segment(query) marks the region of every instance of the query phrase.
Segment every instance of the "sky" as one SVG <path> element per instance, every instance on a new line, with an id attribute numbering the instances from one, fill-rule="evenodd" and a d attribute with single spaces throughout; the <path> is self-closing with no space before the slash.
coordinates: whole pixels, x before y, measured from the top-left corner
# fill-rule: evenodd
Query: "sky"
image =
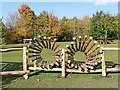
<path id="1" fill-rule="evenodd" d="M 5 24 L 6 18 L 7 16 L 8 18 L 9 13 L 13 13 L 17 12 L 17 9 L 21 7 L 19 6 L 23 4 L 23 3 L 28 5 L 35 13 L 37 16 L 44 10 L 49 12 L 52 11 L 54 12 L 52 13 L 60 19 L 62 19 L 63 16 L 66 16 L 68 18 L 74 18 L 72 17 L 82 18 L 86 15 L 88 15 L 90 17 L 98 11 L 102 11 L 101 10 L 105 12 L 105 13 L 109 13 L 113 15 L 117 15 L 118 13 L 118 1 L 113 1 L 115 0 L 110 1 L 110 0 L 106 2 L 102 0 L 96 0 L 96 2 L 88 0 L 83 2 L 83 1 L 78 2 L 74 2 L 70 0 L 69 2 L 60 2 L 64 0 L 62 0 L 59 2 L 57 2 L 53 1 L 49 2 L 45 0 L 44 1 L 43 3 L 43 0 L 41 2 L 39 1 L 27 1 L 21 2 L 23 1 L 18 2 L 10 1 L 11 2 L 7 1 L 4 1 L 0 2 L 1 8 L 1 10 L 0 10 L 2 14 L 0 16 L 1 18 L 3 15 L 3 21 Z"/>

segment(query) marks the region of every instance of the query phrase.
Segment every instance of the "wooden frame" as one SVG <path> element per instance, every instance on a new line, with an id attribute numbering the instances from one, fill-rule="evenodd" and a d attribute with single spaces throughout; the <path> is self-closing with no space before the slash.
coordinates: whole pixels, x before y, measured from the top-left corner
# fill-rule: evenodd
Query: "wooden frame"
<path id="1" fill-rule="evenodd" d="M 102 76 L 106 76 L 107 71 L 108 72 L 119 71 L 120 69 L 120 68 L 106 68 L 105 61 L 104 51 L 109 50 L 120 50 L 120 48 L 108 48 L 100 47 L 99 45 L 96 47 L 90 52 L 89 53 L 89 49 L 91 49 L 94 44 L 96 44 L 96 40 L 89 48 L 88 46 L 89 43 L 91 42 L 92 38 L 91 36 L 85 44 L 83 41 L 84 44 L 81 43 L 81 39 L 82 39 L 80 35 L 79 40 L 79 44 L 77 47 L 77 42 L 76 38 L 73 38 L 74 42 L 75 40 L 75 46 L 73 42 L 72 41 L 71 46 L 68 45 L 66 46 L 69 51 L 64 49 L 57 49 L 59 50 L 55 51 L 58 46 L 60 45 L 58 44 L 59 45 L 55 45 L 55 43 L 56 39 L 55 38 L 52 45 L 50 41 L 51 38 L 50 37 L 47 42 L 46 36 L 45 38 L 44 36 L 45 44 L 42 40 L 42 44 L 40 44 L 37 39 L 35 39 L 39 46 L 39 43 L 41 47 L 41 48 L 34 44 L 33 44 L 35 47 L 30 46 L 30 48 L 35 49 L 37 50 L 31 51 L 27 49 L 29 48 L 25 47 L 21 48 L 23 49 L 23 71 L 12 71 L 0 72 L 0 75 L 11 75 L 20 74 L 24 74 L 23 78 L 28 79 L 28 74 L 31 72 L 28 70 L 35 70 L 33 71 L 39 70 L 56 71 L 60 71 L 63 79 L 64 77 L 65 79 L 65 74 L 66 72 L 83 73 L 97 73 L 101 72 L 102 74 Z M 73 67 L 78 68 L 77 70 L 73 69 L 71 69 L 67 68 L 65 64 L 66 64 L 65 60 L 66 58 L 66 54 L 68 54 L 68 57 L 72 59 L 73 59 L 73 55 L 79 50 L 85 53 L 86 52 L 88 53 L 85 55 L 88 55 L 98 49 L 99 47 L 100 49 L 100 51 L 99 52 L 101 56 L 100 57 L 96 57 L 100 59 L 101 58 L 102 65 L 102 69 L 91 70 L 91 69 L 89 70 L 85 67 L 92 68 L 94 67 L 90 66 L 86 66 L 86 63 L 81 65 L 82 67 L 81 69 L 80 65 L 73 64 L 72 68 Z M 37 65 L 35 65 L 39 62 L 34 62 L 34 66 L 32 67 L 28 67 L 28 58 L 32 57 L 36 57 L 37 59 L 37 56 L 40 56 L 36 53 L 41 53 L 37 51 L 41 51 L 43 47 L 54 50 L 56 55 L 60 50 L 63 52 L 58 55 L 59 56 L 61 55 L 61 59 L 60 58 L 61 64 L 61 68 L 58 67 L 54 68 L 45 68 L 37 67 Z M 28 56 L 28 52 L 33 53 L 35 54 L 33 55 Z M 68 63 L 74 62 L 72 63 L 76 63 L 73 61 L 75 60 L 71 61 Z M 55 61 L 56 65 L 58 64 L 57 61 Z M 43 39 L 39 36 L 40 40 L 41 40 Z M 87 36 L 83 39 L 86 40 Z M 82 68 L 84 68 L 84 71 L 82 71 Z M 37 49 L 36 48 L 36 47 L 40 49 L 39 50 Z M 88 47 L 88 49 L 88 50 L 85 49 Z M 34 61 L 33 58 L 32 60 Z M 70 67 L 69 64 L 68 66 Z"/>
<path id="2" fill-rule="evenodd" d="M 111 68 L 107 69 L 105 63 L 105 57 L 104 52 L 107 51 L 112 51 L 110 50 L 114 51 L 112 50 L 116 51 L 120 50 L 120 48 L 109 48 L 111 47 L 107 48 L 101 47 L 101 51 L 104 53 L 101 54 L 102 60 L 101 58 L 102 64 L 102 76 L 106 76 L 106 72 L 111 71 L 119 71 L 120 69 L 120 68 Z"/>

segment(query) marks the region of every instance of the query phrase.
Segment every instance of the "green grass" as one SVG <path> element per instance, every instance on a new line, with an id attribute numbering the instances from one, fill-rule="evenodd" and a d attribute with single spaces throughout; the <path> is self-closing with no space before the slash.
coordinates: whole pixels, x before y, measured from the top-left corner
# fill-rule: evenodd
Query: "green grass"
<path id="1" fill-rule="evenodd" d="M 63 79 L 58 78 L 60 75 L 61 77 L 61 72 L 56 72 L 42 71 L 38 71 L 34 72 L 32 71 L 29 76 L 29 79 L 25 80 L 26 79 L 22 79 L 22 75 L 18 75 L 2 76 L 2 87 L 5 88 L 118 88 L 118 77 L 120 74 L 118 73 L 109 73 L 108 76 L 114 76 L 109 78 L 101 77 L 101 73 L 97 74 L 81 74 L 69 73 L 65 73 L 67 74 L 67 78 Z M 23 66 L 22 65 L 22 55 L 23 51 L 21 50 L 17 51 L 14 51 L 2 52 L 2 71 L 13 71 L 22 70 Z M 118 63 L 118 52 L 116 51 L 105 51 L 105 58 L 107 62 L 106 64 L 110 62 L 111 63 L 115 64 L 120 64 L 120 63 Z M 45 51 L 43 52 L 42 53 L 42 57 L 46 59 L 46 60 L 50 60 L 52 51 L 43 50 Z M 9 45 L 3 45 L 2 48 L 20 47 L 27 46 L 27 44 L 13 44 Z M 116 41 L 112 44 L 102 45 L 100 46 L 109 47 L 115 47 L 119 46 L 117 44 L 118 42 Z M 60 48 L 66 48 L 66 45 L 69 44 L 70 46 L 70 42 L 59 42 L 60 44 Z M 84 55 L 80 54 L 81 53 L 76 53 L 75 58 L 76 60 L 80 59 L 78 58 L 85 59 Z M 30 62 L 29 61 L 29 66 L 33 65 Z M 39 78 L 39 82 L 38 80 Z"/>

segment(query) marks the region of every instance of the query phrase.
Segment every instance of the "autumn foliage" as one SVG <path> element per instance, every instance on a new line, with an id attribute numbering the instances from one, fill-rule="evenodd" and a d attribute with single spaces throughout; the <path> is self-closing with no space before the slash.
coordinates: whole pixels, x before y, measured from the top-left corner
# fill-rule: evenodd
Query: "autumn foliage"
<path id="1" fill-rule="evenodd" d="M 97 38 L 103 37 L 101 38 L 108 37 L 116 38 L 116 34 L 118 30 L 118 14 L 117 16 L 113 16 L 107 13 L 106 15 L 103 11 L 97 13 L 92 15 L 94 16 L 90 18 L 87 15 L 82 18 L 73 17 L 72 19 L 69 19 L 64 16 L 62 19 L 58 19 L 58 17 L 54 15 L 53 14 L 53 10 L 52 12 L 42 11 L 37 17 L 34 12 L 28 5 L 22 4 L 18 9 L 18 13 L 9 14 L 9 15 L 6 20 L 6 24 L 2 23 L 2 18 L 1 21 L 3 27 L 4 25 L 4 28 L 2 30 L 3 33 L 2 33 L 4 40 L 5 43 L 20 43 L 24 40 L 22 39 L 31 38 L 29 39 L 39 36 L 37 35 L 45 36 L 53 38 L 56 38 L 60 41 L 62 41 L 65 36 L 67 40 L 71 40 L 73 36 L 77 36 L 82 35 L 80 36 L 88 35 L 92 36 L 96 39 Z M 107 31 L 107 36 L 106 34 Z M 115 35 L 112 35 L 113 34 Z"/>

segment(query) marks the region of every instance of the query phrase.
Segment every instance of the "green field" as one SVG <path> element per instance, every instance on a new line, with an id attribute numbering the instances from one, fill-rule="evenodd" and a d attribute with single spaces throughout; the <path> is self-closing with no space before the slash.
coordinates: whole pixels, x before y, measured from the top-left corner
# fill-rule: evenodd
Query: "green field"
<path id="1" fill-rule="evenodd" d="M 5 88 L 118 88 L 118 77 L 120 74 L 118 73 L 108 73 L 108 76 L 112 76 L 110 77 L 101 77 L 101 73 L 97 74 L 83 74 L 69 73 L 65 73 L 67 74 L 65 79 L 61 79 L 57 77 L 61 76 L 61 72 L 56 72 L 42 71 L 38 71 L 34 72 L 32 71 L 29 76 L 29 79 L 26 80 L 22 78 L 22 75 L 3 76 L 2 77 L 2 87 Z M 2 53 L 0 52 L 2 55 L 2 71 L 13 71 L 22 70 L 23 67 L 22 64 L 23 57 L 22 56 L 23 51 L 21 50 L 17 51 L 13 51 L 3 52 Z M 106 62 L 110 62 L 114 64 L 115 65 L 120 63 L 118 63 L 118 51 L 105 51 L 105 56 Z M 27 44 L 14 44 L 9 45 L 3 45 L 2 48 L 20 47 L 27 46 Z M 42 55 L 46 60 L 51 58 L 51 51 L 47 51 L 45 54 L 46 50 L 45 51 Z M 114 43 L 112 44 L 102 45 L 100 46 L 109 47 L 118 47 L 118 41 L 114 41 Z M 65 46 L 68 44 L 70 44 L 70 42 L 59 42 L 60 44 L 60 48 L 66 48 Z M 78 52 L 75 56 L 76 61 L 78 58 L 79 60 L 80 55 Z M 29 66 L 33 65 L 30 62 L 29 61 Z M 84 57 L 85 56 L 81 57 L 83 59 Z M 116 65 L 118 66 L 120 65 Z M 38 80 L 39 78 L 39 82 Z"/>

